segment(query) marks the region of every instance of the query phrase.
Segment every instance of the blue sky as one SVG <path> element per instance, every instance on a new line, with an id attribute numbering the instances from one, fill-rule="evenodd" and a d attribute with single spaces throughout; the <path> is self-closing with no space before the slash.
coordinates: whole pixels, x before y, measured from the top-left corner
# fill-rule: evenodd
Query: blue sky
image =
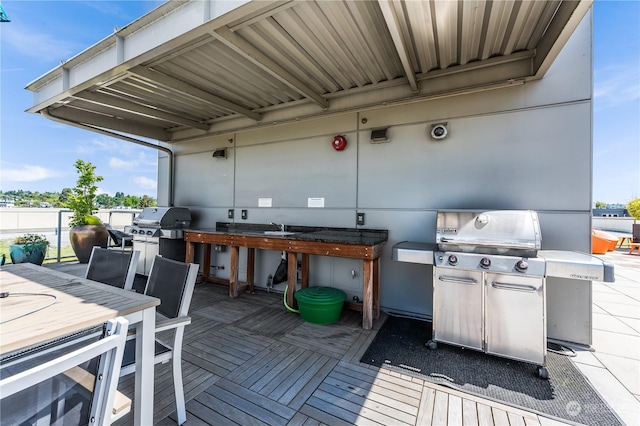
<path id="1" fill-rule="evenodd" d="M 79 0 L 57 1 L 1 0 L 12 22 L 0 24 L 0 190 L 60 191 L 63 187 L 73 187 L 77 178 L 72 164 L 79 158 L 93 163 L 104 180 L 100 185 L 101 191 L 114 195 L 117 190 L 133 195 L 156 195 L 156 151 L 50 121 L 41 116 L 23 112 L 31 106 L 31 92 L 24 89 L 27 84 L 57 66 L 61 60 L 66 60 L 112 33 L 114 28 L 125 26 L 159 5 L 163 1 L 121 1 Z M 623 203 L 640 196 L 640 0 L 620 1 L 596 0 L 594 7 L 594 43 L 593 200 L 612 203 Z"/>

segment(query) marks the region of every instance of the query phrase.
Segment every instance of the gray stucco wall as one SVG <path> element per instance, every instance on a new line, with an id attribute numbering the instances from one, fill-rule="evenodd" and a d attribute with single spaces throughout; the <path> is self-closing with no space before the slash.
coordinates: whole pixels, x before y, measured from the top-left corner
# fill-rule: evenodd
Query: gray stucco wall
<path id="1" fill-rule="evenodd" d="M 277 125 L 175 145 L 175 205 L 191 208 L 195 227 L 213 227 L 216 221 L 227 221 L 227 209 L 235 210 L 235 221 L 241 222 L 240 210 L 248 209 L 248 222 L 348 227 L 355 227 L 356 212 L 366 213 L 366 228 L 389 229 L 389 239 L 381 264 L 381 303 L 384 310 L 422 317 L 431 316 L 431 267 L 391 261 L 391 246 L 403 240 L 433 242 L 435 238 L 435 217 L 438 209 L 533 209 L 540 213 L 544 248 L 590 252 L 592 147 L 591 126 L 592 103 L 591 48 L 592 23 L 590 11 L 542 80 L 508 88 L 398 105 L 392 105 L 285 125 Z M 548 280 L 548 337 L 586 344 L 591 343 L 591 282 Z M 311 259 L 311 284 L 342 288 L 348 295 L 361 297 L 361 265 L 357 261 L 317 256 Z M 264 251 L 257 254 L 255 279 L 263 287 L 278 265 L 280 253 Z M 428 134 L 432 123 L 448 122 L 449 136 L 443 141 L 432 141 Z M 370 144 L 370 129 L 389 126 L 390 143 Z M 211 272 L 228 278 L 228 253 L 215 253 L 212 265 L 226 265 L 226 269 Z M 348 139 L 348 147 L 339 153 L 331 147 L 332 137 L 340 133 Z M 324 208 L 307 208 L 309 197 L 324 197 Z M 212 159 L 213 149 L 227 147 L 228 159 Z M 258 198 L 272 198 L 272 208 L 258 207 Z M 159 203 L 166 197 L 166 180 L 160 180 Z M 166 176 L 166 161 L 160 161 L 159 176 Z M 241 250 L 241 266 L 246 254 Z"/>

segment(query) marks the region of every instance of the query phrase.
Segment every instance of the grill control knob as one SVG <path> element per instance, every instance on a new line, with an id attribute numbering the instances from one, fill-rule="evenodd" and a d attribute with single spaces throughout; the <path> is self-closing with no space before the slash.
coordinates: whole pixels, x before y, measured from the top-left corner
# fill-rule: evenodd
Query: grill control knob
<path id="1" fill-rule="evenodd" d="M 146 232 L 147 235 L 152 235 L 153 232 L 149 230 L 149 231 Z"/>
<path id="2" fill-rule="evenodd" d="M 516 271 L 521 272 L 525 272 L 528 268 L 528 263 L 526 260 L 522 259 L 523 260 L 518 261 L 515 266 Z"/>
<path id="3" fill-rule="evenodd" d="M 453 255 L 450 255 L 448 258 L 448 263 L 453 266 L 454 266 L 458 263 L 458 259 L 457 256 Z"/>
<path id="4" fill-rule="evenodd" d="M 133 234 L 137 234 L 138 231 L 136 229 L 132 229 L 131 232 Z"/>
<path id="5" fill-rule="evenodd" d="M 485 257 L 480 260 L 480 266 L 485 269 L 489 268 L 491 265 L 491 260 L 488 258 Z"/>

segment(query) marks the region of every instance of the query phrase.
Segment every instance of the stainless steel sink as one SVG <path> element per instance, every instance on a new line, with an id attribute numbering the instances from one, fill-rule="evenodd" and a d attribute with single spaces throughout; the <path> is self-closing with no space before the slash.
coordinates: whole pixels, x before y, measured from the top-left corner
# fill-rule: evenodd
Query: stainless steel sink
<path id="1" fill-rule="evenodd" d="M 295 234 L 295 232 L 283 231 L 264 231 L 264 235 L 283 236 Z"/>

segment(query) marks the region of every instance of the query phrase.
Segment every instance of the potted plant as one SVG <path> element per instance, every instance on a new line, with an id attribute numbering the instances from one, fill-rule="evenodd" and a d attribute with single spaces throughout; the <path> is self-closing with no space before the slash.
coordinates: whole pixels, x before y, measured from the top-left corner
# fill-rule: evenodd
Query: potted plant
<path id="1" fill-rule="evenodd" d="M 640 198 L 636 198 L 627 204 L 627 209 L 631 215 L 636 221 L 640 221 Z M 632 226 L 633 243 L 640 242 L 640 223 L 634 223 Z"/>
<path id="2" fill-rule="evenodd" d="M 98 209 L 95 201 L 97 188 L 96 183 L 102 181 L 103 177 L 95 174 L 96 167 L 89 162 L 85 162 L 82 160 L 77 160 L 74 165 L 79 176 L 76 185 L 73 189 L 66 206 L 74 211 L 69 223 L 70 227 L 69 236 L 71 245 L 80 263 L 88 263 L 92 249 L 95 245 L 106 249 L 108 243 L 109 235 L 107 228 L 97 217 L 93 215 Z"/>
<path id="3" fill-rule="evenodd" d="M 12 244 L 9 246 L 12 263 L 31 263 L 39 265 L 42 265 L 49 245 L 49 242 L 44 235 L 36 234 L 25 234 L 14 239 Z"/>

